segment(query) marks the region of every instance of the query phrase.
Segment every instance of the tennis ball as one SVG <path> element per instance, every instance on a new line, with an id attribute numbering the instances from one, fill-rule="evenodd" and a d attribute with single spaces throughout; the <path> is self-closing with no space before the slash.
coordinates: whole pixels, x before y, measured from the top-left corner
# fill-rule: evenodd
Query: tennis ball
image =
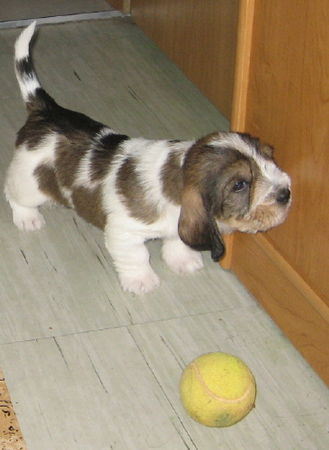
<path id="1" fill-rule="evenodd" d="M 185 369 L 181 377 L 180 384 L 180 394 L 182 402 L 189 415 L 198 422 L 209 427 L 224 427 L 232 425 L 239 421 L 248 414 L 255 404 L 256 389 L 255 380 L 249 368 L 238 358 L 232 355 L 219 352 L 202 355 L 191 362 Z"/>

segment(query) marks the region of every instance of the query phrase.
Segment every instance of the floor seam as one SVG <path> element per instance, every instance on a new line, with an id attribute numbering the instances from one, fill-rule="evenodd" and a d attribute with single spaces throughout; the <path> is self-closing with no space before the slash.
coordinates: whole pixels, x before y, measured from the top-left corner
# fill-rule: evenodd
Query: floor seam
<path id="1" fill-rule="evenodd" d="M 197 317 L 201 317 L 210 314 L 217 314 L 225 312 L 230 311 L 236 310 L 236 306 L 232 308 L 222 309 L 218 310 L 184 315 L 180 316 L 154 320 L 143 322 L 129 323 L 122 325 L 105 327 L 72 332 L 68 333 L 59 334 L 55 334 L 47 336 L 42 336 L 34 337 L 26 339 L 4 342 L 0 343 L 0 346 L 29 342 L 44 340 L 49 339 L 55 339 L 77 335 L 100 332 L 104 331 L 122 329 L 127 329 L 129 332 L 129 329 L 134 327 L 159 323 L 163 323 L 175 320 Z"/>

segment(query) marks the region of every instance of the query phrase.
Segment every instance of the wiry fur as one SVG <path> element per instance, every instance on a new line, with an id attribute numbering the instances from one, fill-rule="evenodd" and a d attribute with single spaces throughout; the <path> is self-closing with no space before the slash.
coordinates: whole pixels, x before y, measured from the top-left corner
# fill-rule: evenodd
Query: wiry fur
<path id="1" fill-rule="evenodd" d="M 144 244 L 147 239 L 163 238 L 162 256 L 171 269 L 179 273 L 193 272 L 203 266 L 200 250 L 210 250 L 214 261 L 218 261 L 225 252 L 222 234 L 236 230 L 248 232 L 264 231 L 281 223 L 286 217 L 290 203 L 290 179 L 275 163 L 272 157 L 272 149 L 247 134 L 217 132 L 196 141 L 149 140 L 122 135 L 82 114 L 62 108 L 41 87 L 34 70 L 29 50 L 35 27 L 34 22 L 19 35 L 15 48 L 15 66 L 17 79 L 28 111 L 27 121 L 17 134 L 16 149 L 6 177 L 5 194 L 12 208 L 14 222 L 21 230 L 37 230 L 45 223 L 38 209 L 41 205 L 50 200 L 75 209 L 79 215 L 104 230 L 106 246 L 111 254 L 123 288 L 128 291 L 140 294 L 151 290 L 160 283 L 149 263 L 149 255 Z"/>

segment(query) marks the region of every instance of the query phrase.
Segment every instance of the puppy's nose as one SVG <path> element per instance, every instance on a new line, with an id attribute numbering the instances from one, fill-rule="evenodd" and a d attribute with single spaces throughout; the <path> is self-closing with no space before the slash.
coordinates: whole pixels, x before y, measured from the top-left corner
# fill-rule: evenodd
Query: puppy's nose
<path id="1" fill-rule="evenodd" d="M 287 204 L 289 202 L 291 194 L 290 190 L 287 188 L 283 188 L 278 191 L 276 199 L 278 203 L 282 204 L 283 205 Z"/>

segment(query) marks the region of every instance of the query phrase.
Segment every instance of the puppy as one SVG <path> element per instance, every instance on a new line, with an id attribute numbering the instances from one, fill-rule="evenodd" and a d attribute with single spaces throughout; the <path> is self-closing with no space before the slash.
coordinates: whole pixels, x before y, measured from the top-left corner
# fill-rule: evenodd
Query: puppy
<path id="1" fill-rule="evenodd" d="M 246 134 L 223 132 L 216 132 L 195 141 L 157 140 L 133 138 L 120 134 L 80 113 L 68 110 L 58 105 L 40 85 L 33 67 L 29 49 L 35 26 L 35 21 L 21 33 L 15 44 L 15 66 L 17 79 L 28 113 L 27 121 L 17 134 L 16 149 L 6 177 L 5 194 L 12 209 L 14 222 L 20 230 L 37 230 L 45 224 L 38 208 L 50 200 L 75 209 L 79 215 L 104 231 L 106 246 L 112 258 L 123 289 L 137 295 L 153 290 L 160 282 L 150 265 L 148 252 L 144 244 L 149 239 L 162 238 L 162 255 L 169 268 L 178 273 L 189 273 L 201 268 L 203 264 L 200 251 L 209 250 L 214 261 L 218 261 L 224 254 L 225 249 L 222 234 L 237 230 L 252 233 L 267 230 L 282 223 L 286 218 L 291 201 L 290 179 L 274 162 L 271 147 Z"/>

